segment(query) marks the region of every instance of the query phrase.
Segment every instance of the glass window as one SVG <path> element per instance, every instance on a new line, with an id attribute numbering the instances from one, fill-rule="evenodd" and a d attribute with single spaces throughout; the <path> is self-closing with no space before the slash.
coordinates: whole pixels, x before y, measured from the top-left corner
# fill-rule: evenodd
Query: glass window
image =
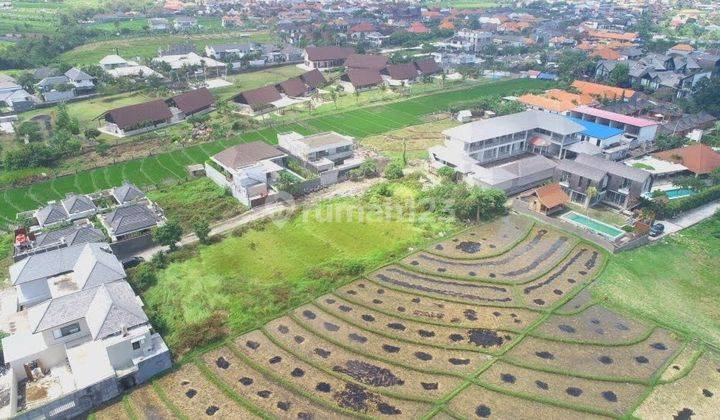
<path id="1" fill-rule="evenodd" d="M 54 330 L 53 334 L 56 339 L 59 338 L 65 337 L 76 333 L 80 331 L 80 328 L 79 323 L 75 323 L 64 327 L 62 327 L 59 329 Z"/>

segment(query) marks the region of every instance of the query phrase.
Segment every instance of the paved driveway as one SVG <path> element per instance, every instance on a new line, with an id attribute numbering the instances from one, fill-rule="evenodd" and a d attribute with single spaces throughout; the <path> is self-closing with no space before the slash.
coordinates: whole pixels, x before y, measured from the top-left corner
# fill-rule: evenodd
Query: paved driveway
<path id="1" fill-rule="evenodd" d="M 672 219 L 662 220 L 658 220 L 657 222 L 664 224 L 665 228 L 664 234 L 656 238 L 651 238 L 651 240 L 656 240 L 663 237 L 694 225 L 710 217 L 720 209 L 720 201 L 709 203 L 697 208 L 684 213 L 677 217 Z"/>

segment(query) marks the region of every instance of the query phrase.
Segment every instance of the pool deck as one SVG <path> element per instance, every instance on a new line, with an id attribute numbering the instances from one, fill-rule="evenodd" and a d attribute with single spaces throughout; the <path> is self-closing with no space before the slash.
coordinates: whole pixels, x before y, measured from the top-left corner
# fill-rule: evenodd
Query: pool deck
<path id="1" fill-rule="evenodd" d="M 612 225 L 591 217 L 582 214 L 575 211 L 570 211 L 559 218 L 569 223 L 571 223 L 595 233 L 609 239 L 609 240 L 614 241 L 618 239 L 626 233 L 621 229 Z M 594 229 L 589 226 L 574 220 L 569 217 L 572 215 L 576 215 L 588 220 L 590 220 L 600 225 L 605 226 L 611 229 L 619 231 L 615 236 Z"/>

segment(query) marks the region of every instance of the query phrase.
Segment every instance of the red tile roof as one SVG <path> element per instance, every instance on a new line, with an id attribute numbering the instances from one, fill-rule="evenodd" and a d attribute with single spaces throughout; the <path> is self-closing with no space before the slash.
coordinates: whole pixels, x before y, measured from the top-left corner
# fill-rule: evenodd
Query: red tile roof
<path id="1" fill-rule="evenodd" d="M 421 60 L 416 60 L 415 65 L 422 75 L 429 75 L 437 73 L 441 71 L 441 70 L 437 62 L 432 58 L 429 58 Z"/>
<path id="2" fill-rule="evenodd" d="M 384 68 L 387 64 L 388 58 L 382 55 L 358 54 L 352 54 L 346 59 L 345 66 L 349 68 L 370 69 L 380 70 Z"/>
<path id="3" fill-rule="evenodd" d="M 419 34 L 422 34 L 430 32 L 428 28 L 423 24 L 419 22 L 416 22 L 412 23 L 408 30 L 408 32 Z"/>
<path id="4" fill-rule="evenodd" d="M 107 119 L 116 124 L 120 129 L 125 130 L 135 127 L 144 122 L 159 122 L 169 120 L 173 115 L 164 100 L 159 99 L 152 101 L 118 108 L 107 111 L 105 115 Z"/>
<path id="5" fill-rule="evenodd" d="M 259 88 L 242 92 L 235 96 L 234 99 L 237 102 L 244 103 L 253 107 L 257 105 L 266 105 L 283 98 L 273 84 Z"/>
<path id="6" fill-rule="evenodd" d="M 568 203 L 571 200 L 558 183 L 553 183 L 537 188 L 534 192 L 541 204 L 548 208 L 551 208 Z"/>
<path id="7" fill-rule="evenodd" d="M 263 160 L 279 157 L 285 155 L 282 151 L 261 141 L 255 141 L 247 143 L 239 144 L 222 151 L 213 156 L 213 159 L 225 166 L 236 170 L 243 167 L 254 164 Z"/>
<path id="8" fill-rule="evenodd" d="M 321 85 L 327 84 L 327 81 L 322 73 L 318 69 L 314 69 L 300 75 L 300 77 L 306 84 L 312 88 L 316 88 Z"/>
<path id="9" fill-rule="evenodd" d="M 374 26 L 369 22 L 362 22 L 352 27 L 348 30 L 348 32 L 353 33 L 370 32 L 374 32 L 376 30 Z"/>
<path id="10" fill-rule="evenodd" d="M 308 92 L 308 88 L 300 77 L 295 77 L 282 82 L 277 85 L 280 91 L 281 91 L 287 95 L 293 97 L 303 96 L 304 94 Z"/>
<path id="11" fill-rule="evenodd" d="M 378 71 L 373 69 L 349 69 L 346 74 L 342 76 L 342 79 L 351 83 L 356 89 L 369 87 L 381 84 L 383 83 L 382 77 Z"/>
<path id="12" fill-rule="evenodd" d="M 392 80 L 411 80 L 416 79 L 418 75 L 417 70 L 414 63 L 403 63 L 401 64 L 391 64 L 387 65 L 387 71 Z"/>
<path id="13" fill-rule="evenodd" d="M 170 98 L 171 102 L 187 116 L 208 108 L 214 104 L 215 100 L 211 92 L 206 87 L 201 88 L 183 93 Z"/>
<path id="14" fill-rule="evenodd" d="M 720 166 L 720 153 L 716 152 L 710 147 L 701 143 L 695 143 L 689 146 L 658 152 L 653 155 L 657 158 L 672 162 L 679 163 L 686 167 L 694 173 L 699 175 L 708 174 Z"/>

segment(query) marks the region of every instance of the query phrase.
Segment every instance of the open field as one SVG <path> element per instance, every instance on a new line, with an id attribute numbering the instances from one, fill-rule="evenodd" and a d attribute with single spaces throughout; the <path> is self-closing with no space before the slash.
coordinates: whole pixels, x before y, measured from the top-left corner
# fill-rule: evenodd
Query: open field
<path id="1" fill-rule="evenodd" d="M 445 119 L 446 120 L 436 121 L 395 130 L 379 135 L 367 137 L 362 140 L 361 144 L 391 158 L 398 158 L 402 157 L 404 149 L 407 159 L 423 159 L 427 157 L 427 149 L 432 146 L 442 144 L 444 139 L 441 131 L 459 125 L 456 121 Z"/>
<path id="2" fill-rule="evenodd" d="M 76 65 L 85 65 L 98 64 L 99 60 L 109 54 L 118 54 L 127 59 L 133 59 L 140 58 L 147 59 L 157 56 L 159 49 L 167 48 L 169 44 L 192 42 L 200 49 L 204 49 L 205 45 L 212 43 L 214 44 L 236 42 L 272 42 L 277 39 L 271 34 L 260 32 L 256 33 L 240 32 L 224 32 L 212 34 L 162 35 L 135 37 L 129 37 L 95 42 L 86 44 L 75 48 L 60 55 L 58 61 Z"/>
<path id="3" fill-rule="evenodd" d="M 612 259 L 605 272 L 591 290 L 594 296 L 607 304 L 671 327 L 704 340 L 716 346 L 720 346 L 720 308 L 716 302 L 720 292 L 720 215 L 664 239 L 657 243 L 617 255 Z"/>
<path id="4" fill-rule="evenodd" d="M 471 102 L 485 96 L 509 94 L 520 91 L 548 86 L 548 84 L 529 78 L 483 84 L 467 89 L 439 93 L 386 104 L 350 110 L 343 112 L 310 118 L 297 123 L 265 128 L 229 139 L 205 143 L 145 158 L 120 163 L 92 170 L 88 170 L 73 176 L 65 176 L 24 187 L 0 191 L 0 198 L 9 204 L 0 207 L 0 223 L 14 220 L 16 213 L 34 209 L 50 200 L 61 198 L 68 192 L 87 193 L 118 185 L 126 178 L 140 186 L 161 184 L 168 179 L 185 179 L 185 166 L 194 163 L 202 163 L 210 156 L 234 144 L 256 140 L 262 140 L 272 144 L 277 142 L 277 133 L 293 130 L 304 134 L 332 130 L 358 138 L 362 138 L 425 122 L 423 116 L 446 109 L 451 104 Z"/>
<path id="5" fill-rule="evenodd" d="M 330 286 L 315 300 L 292 303 L 297 308 L 197 355 L 191 355 L 175 372 L 155 381 L 153 390 L 191 418 L 199 410 L 215 407 L 218 414 L 245 411 L 264 417 L 449 418 L 629 418 L 687 418 L 688 414 L 711 417 L 720 409 L 716 396 L 720 389 L 720 356 L 712 349 L 671 328 L 606 308 L 586 291 L 603 271 L 608 255 L 584 242 L 575 243 L 573 250 L 544 271 L 528 278 L 498 279 L 485 274 L 462 280 L 420 258 L 423 252 L 443 257 L 448 263 L 492 266 L 495 273 L 532 272 L 536 264 L 519 251 L 532 244 L 527 254 L 551 252 L 562 233 L 519 216 L 508 216 L 467 230 L 424 247 L 405 258 L 419 263 L 403 267 L 391 263 L 341 287 Z M 275 258 L 255 234 L 285 232 L 280 247 L 290 240 L 302 249 L 282 249 L 283 257 L 313 258 L 314 247 L 298 240 L 296 221 L 281 228 L 271 227 L 230 239 L 234 255 L 243 253 L 248 240 L 273 261 L 258 271 L 267 274 L 277 266 L 276 278 L 288 279 L 291 267 Z M 206 270 L 216 271 L 218 266 L 230 267 L 227 257 L 201 255 L 192 264 L 205 264 Z M 370 227 L 347 223 L 327 226 L 317 236 L 337 240 L 331 233 L 342 227 L 362 233 Z M 245 255 L 235 268 L 217 277 L 259 278 L 259 274 L 245 273 Z M 343 250 L 370 252 L 367 236 L 344 244 Z M 188 276 L 184 283 L 213 284 L 204 277 Z M 387 239 L 399 236 L 397 231 L 376 242 L 377 247 L 388 247 Z M 115 415 L 133 411 L 118 403 Z M 548 232 L 536 240 L 533 232 Z M 313 232 L 322 226 L 311 221 Z"/>

